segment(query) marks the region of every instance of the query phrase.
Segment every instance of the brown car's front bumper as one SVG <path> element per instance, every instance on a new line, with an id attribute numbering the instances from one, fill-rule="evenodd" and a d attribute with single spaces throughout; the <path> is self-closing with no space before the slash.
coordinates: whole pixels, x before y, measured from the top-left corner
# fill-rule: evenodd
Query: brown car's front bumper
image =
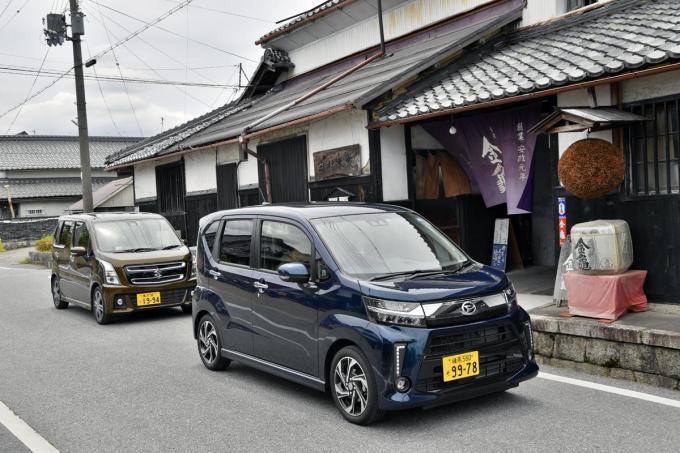
<path id="1" fill-rule="evenodd" d="M 129 286 L 107 285 L 103 285 L 103 293 L 107 312 L 114 314 L 121 314 L 150 309 L 168 307 L 172 307 L 191 304 L 193 292 L 196 286 L 196 279 L 192 278 L 168 284 L 148 286 Z M 160 292 L 161 298 L 161 304 L 142 306 L 137 306 L 137 294 L 152 292 Z M 123 307 L 115 302 L 119 299 L 123 299 Z"/>

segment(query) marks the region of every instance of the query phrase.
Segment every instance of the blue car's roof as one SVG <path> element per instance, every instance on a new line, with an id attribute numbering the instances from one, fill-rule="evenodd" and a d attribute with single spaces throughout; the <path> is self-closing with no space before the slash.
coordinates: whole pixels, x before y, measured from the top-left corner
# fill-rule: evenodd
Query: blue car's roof
<path id="1" fill-rule="evenodd" d="M 404 212 L 409 210 L 406 208 L 394 205 L 353 202 L 313 202 L 311 203 L 298 203 L 282 204 L 262 205 L 219 211 L 203 218 L 201 223 L 215 218 L 219 218 L 225 215 L 256 215 L 260 214 L 273 215 L 300 220 L 304 219 L 308 220 L 318 218 L 384 212 Z"/>

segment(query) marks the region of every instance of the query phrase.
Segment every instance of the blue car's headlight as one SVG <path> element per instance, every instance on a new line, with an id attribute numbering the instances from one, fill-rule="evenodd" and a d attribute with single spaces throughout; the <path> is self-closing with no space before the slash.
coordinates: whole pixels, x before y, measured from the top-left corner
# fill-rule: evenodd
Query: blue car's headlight
<path id="1" fill-rule="evenodd" d="M 421 304 L 417 302 L 407 302 L 393 301 L 374 298 L 364 296 L 363 300 L 368 314 L 371 319 L 379 323 L 415 327 L 425 327 L 425 315 Z"/>
<path id="2" fill-rule="evenodd" d="M 508 308 L 508 312 L 509 311 L 517 307 L 517 294 L 513 284 L 510 282 L 509 286 L 504 289 L 503 293 L 505 297 Z"/>

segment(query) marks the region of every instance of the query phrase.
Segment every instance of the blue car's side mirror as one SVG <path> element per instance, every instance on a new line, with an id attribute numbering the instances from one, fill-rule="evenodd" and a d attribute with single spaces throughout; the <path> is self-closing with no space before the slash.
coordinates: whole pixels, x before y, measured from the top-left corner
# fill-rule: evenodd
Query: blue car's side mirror
<path id="1" fill-rule="evenodd" d="M 278 274 L 281 280 L 288 282 L 301 283 L 306 283 L 310 280 L 310 275 L 308 269 L 304 264 L 297 262 L 287 263 L 279 266 L 278 270 Z"/>

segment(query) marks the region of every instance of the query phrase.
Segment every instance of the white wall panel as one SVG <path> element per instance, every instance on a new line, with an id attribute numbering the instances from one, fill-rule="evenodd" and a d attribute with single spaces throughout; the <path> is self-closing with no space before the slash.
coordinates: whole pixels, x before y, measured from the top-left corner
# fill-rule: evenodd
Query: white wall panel
<path id="1" fill-rule="evenodd" d="M 136 200 L 147 198 L 156 197 L 156 179 L 155 170 L 156 166 L 162 165 L 180 160 L 179 156 L 160 160 L 140 163 L 134 166 L 134 178 L 135 196 Z"/>
<path id="2" fill-rule="evenodd" d="M 361 151 L 361 162 L 362 168 L 368 163 L 369 159 L 368 130 L 366 129 L 367 121 L 367 117 L 365 111 L 361 110 L 352 110 L 338 113 L 328 118 L 310 124 L 308 128 L 308 162 L 309 176 L 313 178 L 314 174 L 313 153 L 351 145 L 360 145 Z"/>
<path id="3" fill-rule="evenodd" d="M 377 14 L 372 17 L 359 22 L 327 36 L 303 46 L 289 51 L 289 55 L 295 66 L 291 76 L 300 74 L 329 63 L 343 57 L 379 44 L 379 28 Z M 384 11 L 384 33 L 387 41 L 407 34 L 450 17 L 492 2 L 492 0 L 412 0 Z"/>
<path id="4" fill-rule="evenodd" d="M 632 79 L 621 82 L 622 101 L 625 103 L 638 101 L 673 95 L 680 93 L 680 71 L 673 71 L 671 72 L 663 73 L 636 79 Z"/>
<path id="5" fill-rule="evenodd" d="M 408 199 L 407 171 L 406 158 L 406 151 L 403 126 L 399 125 L 380 129 L 381 156 L 383 199 L 385 201 L 392 201 Z"/>
<path id="6" fill-rule="evenodd" d="M 198 151 L 184 155 L 185 169 L 185 176 L 186 194 L 205 191 L 216 190 L 216 151 L 212 149 L 202 151 Z"/>

